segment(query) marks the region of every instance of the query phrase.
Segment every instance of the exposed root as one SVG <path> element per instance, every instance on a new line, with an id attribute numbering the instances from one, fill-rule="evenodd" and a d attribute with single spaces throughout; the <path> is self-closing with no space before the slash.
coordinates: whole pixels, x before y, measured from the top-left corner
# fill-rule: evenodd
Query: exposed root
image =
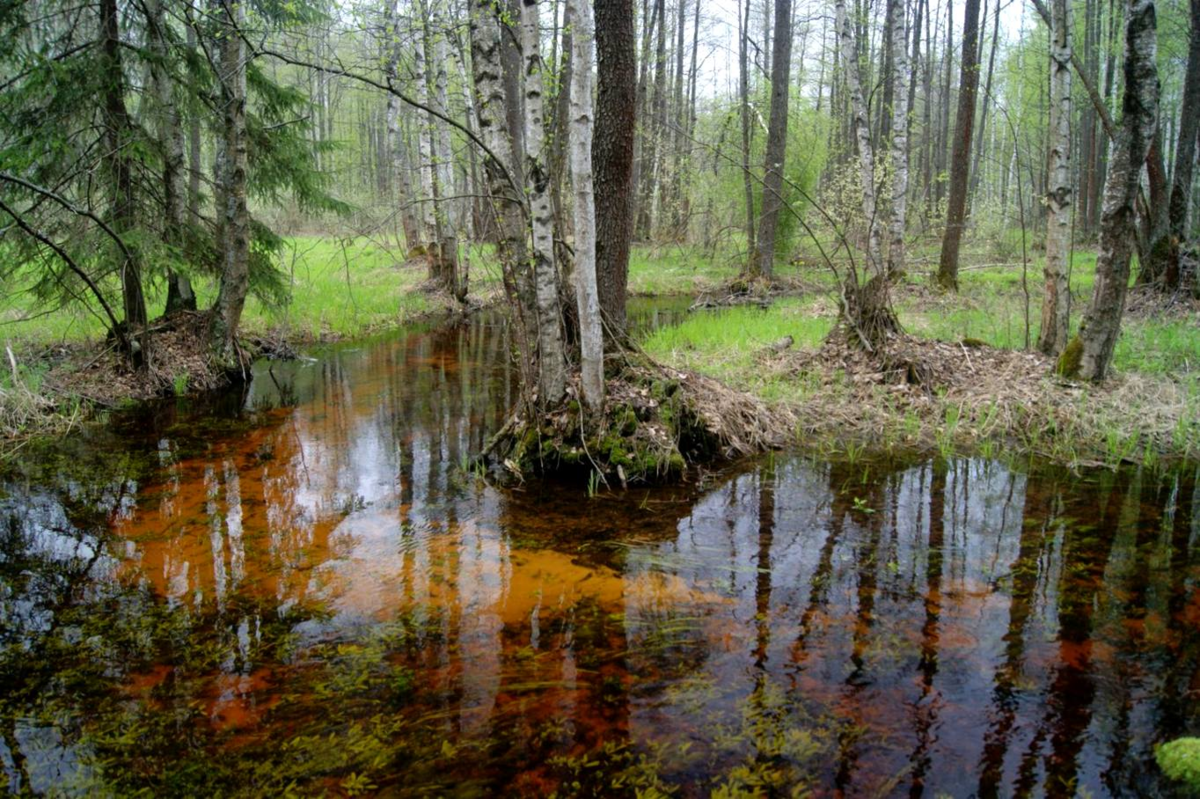
<path id="1" fill-rule="evenodd" d="M 785 409 L 773 409 L 756 399 L 702 375 L 664 368 L 639 355 L 608 377 L 604 411 L 599 415 L 588 414 L 579 401 L 578 376 L 570 382 L 567 399 L 559 408 L 532 418 L 519 412 L 509 420 L 485 450 L 516 476 L 576 471 L 598 473 L 607 480 L 615 478 L 623 484 L 660 481 L 681 476 L 689 465 L 742 456 L 785 445 L 791 434 L 795 418 Z"/>
<path id="2" fill-rule="evenodd" d="M 851 341 L 855 340 L 869 352 L 884 349 L 889 338 L 902 332 L 902 327 L 892 306 L 889 294 L 891 277 L 877 274 L 860 287 L 854 279 L 844 282 L 839 300 L 840 310 L 840 320 L 837 332 L 844 334 Z"/>

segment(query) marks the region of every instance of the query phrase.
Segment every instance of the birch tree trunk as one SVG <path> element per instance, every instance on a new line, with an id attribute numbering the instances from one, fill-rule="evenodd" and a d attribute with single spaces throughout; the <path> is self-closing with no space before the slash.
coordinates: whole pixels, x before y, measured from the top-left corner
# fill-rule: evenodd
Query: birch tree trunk
<path id="1" fill-rule="evenodd" d="M 750 0 L 739 0 L 739 90 L 741 121 L 742 166 L 746 221 L 745 228 L 748 258 L 752 258 L 755 251 L 755 228 L 754 219 L 753 184 L 750 169 L 750 149 L 751 133 L 749 93 L 748 34 L 750 7 Z M 741 2 L 745 2 L 745 11 L 743 16 L 741 8 Z"/>
<path id="2" fill-rule="evenodd" d="M 581 345 L 581 378 L 583 401 L 594 412 L 603 408 L 604 392 L 603 338 L 596 272 L 596 224 L 592 164 L 593 113 L 592 102 L 592 53 L 594 33 L 590 0 L 568 0 L 567 15 L 572 21 L 571 54 L 573 65 L 571 74 L 569 146 L 574 199 L 575 261 L 574 273 Z"/>
<path id="3" fill-rule="evenodd" d="M 186 239 L 184 234 L 187 191 L 184 179 L 185 161 L 185 139 L 180 117 L 174 98 L 174 83 L 170 74 L 165 15 L 162 0 L 149 0 L 146 6 L 148 16 L 146 30 L 149 47 L 155 58 L 151 66 L 151 80 L 155 101 L 155 113 L 163 162 L 163 182 L 164 225 L 162 236 L 164 243 L 176 250 L 176 256 L 182 255 Z M 167 276 L 168 291 L 165 308 L 166 314 L 181 309 L 196 310 L 196 300 L 190 281 L 186 276 L 169 269 Z"/>
<path id="4" fill-rule="evenodd" d="M 436 238 L 437 226 L 435 214 L 437 176 L 434 152 L 434 120 L 426 111 L 417 110 L 418 166 L 421 187 L 420 222 L 420 245 L 428 250 L 436 248 Z M 420 25 L 414 36 L 414 77 L 418 102 L 428 107 L 430 98 L 425 40 L 428 26 L 428 11 L 423 2 L 415 6 L 421 16 Z"/>
<path id="5" fill-rule="evenodd" d="M 405 242 L 406 249 L 410 250 L 420 243 L 420 228 L 412 185 L 408 146 L 400 120 L 400 100 L 392 93 L 388 93 L 386 109 L 386 133 L 388 141 L 388 169 L 390 173 L 389 184 L 395 186 L 393 200 L 396 204 Z M 388 0 L 389 4 L 385 15 L 386 47 L 384 72 L 389 86 L 394 86 L 397 82 L 400 45 L 395 4 L 395 0 Z"/>
<path id="6" fill-rule="evenodd" d="M 1078 333 L 1060 357 L 1058 365 L 1060 373 L 1100 382 L 1108 373 L 1119 332 L 1128 282 L 1133 244 L 1135 240 L 1135 200 L 1139 188 L 1141 171 L 1157 127 L 1160 90 L 1156 61 L 1156 13 L 1154 0 L 1129 0 L 1127 8 L 1124 65 L 1124 94 L 1121 124 L 1114 144 L 1105 187 L 1100 239 L 1093 296 Z"/>
<path id="7" fill-rule="evenodd" d="M 222 232 L 222 262 L 218 295 L 211 320 L 210 345 L 216 358 L 227 365 L 235 363 L 235 339 L 248 290 L 250 233 L 246 191 L 247 175 L 246 108 L 246 71 L 244 47 L 240 31 L 244 12 L 240 0 L 214 0 L 216 15 L 219 22 L 217 47 L 218 55 L 219 100 L 222 116 L 222 160 L 219 179 L 223 204 L 218 210 Z"/>
<path id="8" fill-rule="evenodd" d="M 1071 169 L 1071 85 L 1072 13 L 1071 0 L 1051 0 L 1050 73 L 1050 113 L 1049 190 L 1046 197 L 1048 219 L 1047 224 L 1045 264 L 1045 285 L 1038 348 L 1050 356 L 1058 356 L 1067 344 L 1069 335 L 1070 295 L 1068 272 L 1068 259 L 1070 244 L 1072 194 Z"/>
<path id="9" fill-rule="evenodd" d="M 748 273 L 769 278 L 773 271 L 777 222 L 783 203 L 782 194 L 788 124 L 789 77 L 791 60 L 791 0 L 775 0 L 775 30 L 770 114 L 765 154 L 763 190 L 756 251 L 750 259 Z"/>
<path id="10" fill-rule="evenodd" d="M 870 272 L 877 274 L 882 272 L 884 265 L 881 255 L 881 236 L 877 219 L 877 206 L 875 190 L 875 168 L 865 101 L 859 76 L 854 35 L 846 11 L 845 0 L 836 0 L 835 9 L 844 77 L 849 97 L 854 136 L 858 146 L 863 215 L 866 226 L 867 252 L 867 261 Z"/>
<path id="11" fill-rule="evenodd" d="M 514 143 L 510 134 L 508 77 L 510 73 L 503 64 L 505 47 L 501 37 L 501 27 L 494 0 L 473 0 L 471 4 L 470 31 L 472 76 L 477 100 L 476 104 L 480 134 L 486 148 L 483 165 L 498 232 L 496 245 L 506 291 L 517 317 L 516 338 L 519 355 L 518 362 L 526 397 L 536 384 L 534 361 L 536 330 L 533 320 L 536 310 L 532 283 L 528 275 L 525 220 L 522 208 L 522 185 L 515 168 Z"/>
<path id="12" fill-rule="evenodd" d="M 433 202 L 435 229 L 435 241 L 431 254 L 431 276 L 439 286 L 460 300 L 465 299 L 466 285 L 460 285 L 458 270 L 458 239 L 449 212 L 450 206 L 445 198 L 453 194 L 453 161 L 449 130 L 445 121 L 430 115 L 434 156 L 433 171 L 435 175 Z M 431 45 L 435 63 L 426 75 L 432 81 L 433 106 L 443 114 L 448 114 L 446 63 L 448 59 L 444 31 L 434 30 L 432 11 L 427 10 L 425 27 L 427 52 Z"/>
<path id="13" fill-rule="evenodd" d="M 897 0 L 892 6 L 893 13 L 890 22 L 893 50 L 892 76 L 894 80 L 891 133 L 891 156 L 893 167 L 891 201 L 891 233 L 887 268 L 889 274 L 903 270 L 905 265 L 905 237 L 907 208 L 909 148 L 908 143 L 910 93 L 907 86 L 911 79 L 906 36 L 906 12 L 904 0 Z"/>
<path id="14" fill-rule="evenodd" d="M 522 46 L 525 65 L 525 165 L 526 191 L 529 201 L 532 236 L 531 258 L 536 299 L 536 318 L 538 343 L 539 399 L 544 408 L 561 401 L 565 391 L 566 365 L 561 326 L 561 314 L 554 257 L 553 216 L 549 191 L 549 173 L 544 131 L 543 88 L 543 63 L 540 53 L 540 37 L 537 0 L 522 0 L 521 17 Z"/>

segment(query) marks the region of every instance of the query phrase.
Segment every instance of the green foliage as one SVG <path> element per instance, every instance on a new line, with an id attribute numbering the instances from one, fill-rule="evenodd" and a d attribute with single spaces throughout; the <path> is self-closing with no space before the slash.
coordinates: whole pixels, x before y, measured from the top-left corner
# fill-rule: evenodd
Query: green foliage
<path id="1" fill-rule="evenodd" d="M 1200 738 L 1184 737 L 1155 747 L 1155 760 L 1166 776 L 1170 779 L 1180 783 L 1180 787 L 1190 795 L 1200 795 Z"/>

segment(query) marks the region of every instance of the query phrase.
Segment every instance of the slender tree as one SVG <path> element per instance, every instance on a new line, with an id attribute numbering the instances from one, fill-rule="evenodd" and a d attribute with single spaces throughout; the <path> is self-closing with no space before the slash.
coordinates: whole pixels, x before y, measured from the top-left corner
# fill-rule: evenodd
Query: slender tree
<path id="1" fill-rule="evenodd" d="M 790 91 L 789 81 L 791 58 L 792 34 L 791 26 L 792 10 L 791 0 L 775 0 L 774 46 L 772 60 L 770 115 L 765 155 L 763 188 L 756 249 L 749 261 L 748 274 L 770 278 L 773 272 L 777 223 L 783 203 L 783 183 L 788 127 L 788 103 Z"/>
<path id="2" fill-rule="evenodd" d="M 1046 197 L 1047 221 L 1045 264 L 1045 289 L 1038 346 L 1041 351 L 1056 357 L 1066 345 L 1069 334 L 1070 302 L 1068 259 L 1070 244 L 1072 194 L 1071 167 L 1071 122 L 1072 104 L 1071 91 L 1072 11 L 1070 0 L 1051 0 L 1051 27 L 1049 51 L 1050 87 L 1050 118 L 1049 185 Z"/>
<path id="3" fill-rule="evenodd" d="M 835 6 L 836 24 L 838 28 L 843 72 L 850 103 L 853 132 L 858 149 L 862 205 L 862 211 L 866 228 L 867 250 L 866 254 L 869 270 L 873 273 L 883 272 L 884 266 L 881 251 L 881 235 L 877 217 L 876 182 L 875 166 L 866 104 L 859 75 L 854 32 L 846 12 L 845 0 L 837 0 Z"/>
<path id="4" fill-rule="evenodd" d="M 136 227 L 133 165 L 130 152 L 133 139 L 133 128 L 125 102 L 125 85 L 120 28 L 120 14 L 116 0 L 102 0 L 99 6 L 104 75 L 103 117 L 106 135 L 109 199 L 109 224 L 118 236 L 124 236 L 134 231 Z M 116 254 L 119 260 L 125 323 L 134 346 L 133 359 L 136 364 L 144 365 L 144 344 L 141 340 L 142 330 L 146 325 L 147 315 L 141 280 L 141 267 L 136 249 L 126 244 Z"/>
<path id="5" fill-rule="evenodd" d="M 1107 176 L 1093 296 L 1078 333 L 1057 362 L 1061 373 L 1094 381 L 1103 380 L 1108 373 L 1120 328 L 1128 282 L 1135 230 L 1135 200 L 1140 182 L 1140 174 L 1157 127 L 1160 88 L 1156 60 L 1157 51 L 1156 12 L 1154 0 L 1128 0 L 1126 23 L 1124 62 L 1124 93 L 1121 124 L 1117 132 Z"/>
<path id="6" fill-rule="evenodd" d="M 953 149 L 950 167 L 950 189 L 945 230 L 938 273 L 938 282 L 943 288 L 957 290 L 960 246 L 966 219 L 966 206 L 972 137 L 979 74 L 979 0 L 967 0 L 965 10 L 960 88 Z"/>
<path id="7" fill-rule="evenodd" d="M 575 264 L 574 272 L 581 347 L 581 384 L 584 403 L 596 412 L 603 406 L 604 388 L 603 340 L 596 272 L 596 220 L 593 185 L 592 147 L 593 131 L 592 88 L 592 68 L 593 30 L 592 11 L 589 0 L 568 0 L 572 25 L 572 82 L 570 88 L 571 111 L 570 134 L 571 168 L 574 192 Z"/>
<path id="8" fill-rule="evenodd" d="M 169 256 L 176 260 L 183 255 L 186 242 L 185 234 L 187 193 L 184 179 L 185 163 L 185 151 L 184 133 L 174 94 L 174 80 L 171 73 L 171 55 L 168 39 L 167 21 L 162 0 L 146 0 L 147 21 L 146 29 L 150 53 L 154 54 L 151 66 L 151 79 L 154 97 L 154 111 L 162 160 L 162 186 L 164 213 L 163 241 L 172 251 Z M 167 313 L 183 309 L 196 310 L 196 298 L 188 276 L 168 268 L 167 277 L 168 292 L 165 309 Z"/>
<path id="9" fill-rule="evenodd" d="M 910 67 L 906 47 L 906 13 L 904 0 L 899 0 L 891 5 L 891 17 L 889 25 L 894 46 L 892 76 L 894 82 L 891 131 L 892 188 L 891 203 L 891 232 L 888 260 L 888 273 L 900 272 L 905 266 L 905 240 L 909 175 L 909 94 L 908 85 L 911 80 Z"/>
<path id="10" fill-rule="evenodd" d="M 1165 219 L 1151 231 L 1152 238 L 1147 247 L 1148 252 L 1138 276 L 1138 282 L 1172 290 L 1179 287 L 1181 274 L 1179 266 L 1179 245 L 1187 236 L 1186 226 L 1191 198 L 1197 151 L 1197 137 L 1200 132 L 1200 0 L 1190 0 L 1190 17 L 1189 48 L 1174 158 L 1174 167 L 1165 215 L 1159 206 L 1155 210 Z M 1161 147 L 1157 158 L 1161 159 Z"/>
<path id="11" fill-rule="evenodd" d="M 565 391 L 566 363 L 561 326 L 562 322 L 555 265 L 553 217 L 549 194 L 549 172 L 543 122 L 544 66 L 540 53 L 539 7 L 537 0 L 522 0 L 521 25 L 525 81 L 524 100 L 526 152 L 525 157 L 526 192 L 528 196 L 532 234 L 531 258 L 536 300 L 536 316 L 539 378 L 538 382 L 539 400 L 544 406 L 552 406 L 562 399 Z"/>
<path id="12" fill-rule="evenodd" d="M 250 228 L 247 204 L 246 61 L 241 28 L 244 16 L 241 0 L 213 0 L 217 19 L 217 62 L 222 129 L 217 180 L 219 187 L 218 221 L 221 262 L 219 290 L 211 321 L 210 343 L 217 361 L 232 366 L 236 361 L 235 340 L 249 286 Z"/>

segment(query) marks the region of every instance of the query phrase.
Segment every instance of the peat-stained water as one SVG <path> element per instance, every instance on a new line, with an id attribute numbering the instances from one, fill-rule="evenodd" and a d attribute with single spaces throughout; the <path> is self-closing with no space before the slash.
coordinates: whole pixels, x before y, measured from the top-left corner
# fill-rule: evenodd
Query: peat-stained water
<path id="1" fill-rule="evenodd" d="M 0 779 L 10 792 L 154 794 L 710 795 L 986 796 L 1166 794 L 1153 762 L 1153 743 L 1197 731 L 1200 602 L 1196 468 L 1073 475 L 1038 467 L 1028 473 L 983 460 L 821 462 L 798 456 L 763 458 L 676 488 L 588 493 L 584 485 L 538 482 L 497 490 L 463 468 L 513 398 L 503 328 L 487 321 L 327 349 L 314 361 L 259 366 L 248 392 L 121 415 L 104 429 L 31 451 L 0 483 Z"/>

